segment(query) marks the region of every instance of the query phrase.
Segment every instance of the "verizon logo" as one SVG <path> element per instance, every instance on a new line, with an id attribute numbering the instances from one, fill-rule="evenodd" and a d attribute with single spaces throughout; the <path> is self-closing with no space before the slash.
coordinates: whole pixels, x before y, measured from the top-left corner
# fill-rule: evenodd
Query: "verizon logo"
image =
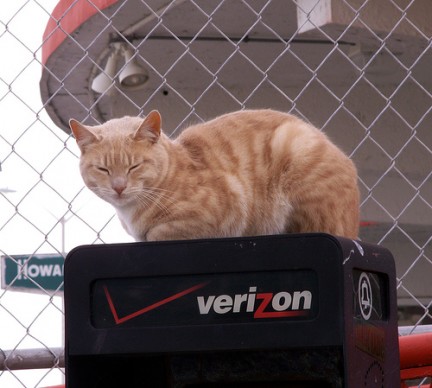
<path id="1" fill-rule="evenodd" d="M 198 296 L 197 300 L 199 311 L 201 315 L 207 315 L 211 313 L 221 314 L 246 312 L 247 313 L 253 313 L 254 319 L 267 318 L 276 318 L 300 316 L 307 315 L 311 308 L 312 300 L 312 293 L 308 290 L 289 292 L 283 291 L 275 294 L 270 292 L 262 293 L 256 293 L 257 287 L 253 286 L 249 288 L 249 292 L 244 294 L 226 295 L 220 295 Z"/>

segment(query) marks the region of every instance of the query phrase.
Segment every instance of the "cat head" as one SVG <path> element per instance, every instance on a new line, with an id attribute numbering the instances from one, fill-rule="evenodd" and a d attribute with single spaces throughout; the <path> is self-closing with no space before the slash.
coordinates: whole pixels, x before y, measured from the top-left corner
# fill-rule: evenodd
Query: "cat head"
<path id="1" fill-rule="evenodd" d="M 128 205 L 141 199 L 144 191 L 149 190 L 155 186 L 157 181 L 160 177 L 164 161 L 164 148 L 161 144 L 161 117 L 158 111 L 152 111 L 144 119 L 139 117 L 125 117 L 111 120 L 101 125 L 95 126 L 84 125 L 74 119 L 70 120 L 69 125 L 81 151 L 80 166 L 81 174 L 88 188 L 100 197 L 118 208 Z"/>

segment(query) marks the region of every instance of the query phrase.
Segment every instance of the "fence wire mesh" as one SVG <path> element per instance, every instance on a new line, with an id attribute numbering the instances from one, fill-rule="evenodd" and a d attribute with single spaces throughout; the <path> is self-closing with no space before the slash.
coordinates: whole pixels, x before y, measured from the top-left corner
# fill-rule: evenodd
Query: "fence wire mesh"
<path id="1" fill-rule="evenodd" d="M 431 4 L 426 0 L 176 0 L 63 0 L 22 0 L 0 4 L 0 49 L 3 54 L 0 70 L 0 107 L 2 123 L 0 127 L 0 254 L 4 257 L 0 298 L 0 354 L 5 358 L 0 380 L 2 386 L 39 387 L 60 383 L 63 374 L 57 348 L 62 346 L 62 259 L 69 250 L 80 244 L 131 241 L 121 228 L 111 208 L 95 198 L 84 187 L 78 172 L 78 152 L 74 139 L 70 137 L 67 124 L 71 117 L 89 123 L 99 123 L 116 116 L 141 114 L 157 108 L 162 114 L 165 131 L 174 137 L 189 123 L 203 121 L 225 112 L 247 108 L 274 108 L 298 115 L 326 132 L 358 165 L 362 197 L 361 239 L 388 247 L 396 258 L 400 324 L 419 325 L 431 323 L 432 289 L 429 284 L 432 273 L 432 93 Z M 18 372 L 8 361 L 14 353 L 29 348 L 39 348 L 52 356 L 51 368 Z M 41 267 L 36 258 L 47 253 L 54 261 Z"/>

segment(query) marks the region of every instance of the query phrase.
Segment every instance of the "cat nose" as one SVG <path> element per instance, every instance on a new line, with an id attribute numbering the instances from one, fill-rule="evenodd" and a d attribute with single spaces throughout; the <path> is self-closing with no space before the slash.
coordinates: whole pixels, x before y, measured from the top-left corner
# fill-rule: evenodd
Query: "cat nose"
<path id="1" fill-rule="evenodd" d="M 112 181 L 112 187 L 115 192 L 117 192 L 118 195 L 121 195 L 126 188 L 127 184 L 126 179 L 116 178 Z"/>
<path id="2" fill-rule="evenodd" d="M 123 184 L 122 186 L 115 186 L 113 187 L 114 189 L 118 194 L 119 195 L 121 195 L 125 188 L 126 188 Z"/>

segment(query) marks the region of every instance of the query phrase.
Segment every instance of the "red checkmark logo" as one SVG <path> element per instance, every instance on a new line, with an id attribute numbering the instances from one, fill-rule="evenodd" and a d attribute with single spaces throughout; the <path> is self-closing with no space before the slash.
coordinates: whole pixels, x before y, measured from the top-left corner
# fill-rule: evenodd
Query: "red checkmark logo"
<path id="1" fill-rule="evenodd" d="M 169 303 L 182 297 L 206 286 L 209 282 L 204 282 L 206 283 L 201 283 L 170 296 L 154 303 L 137 311 L 127 315 L 123 317 L 119 317 L 113 301 L 108 289 L 106 285 L 104 287 L 104 292 L 112 314 L 116 324 L 118 325 L 144 314 L 161 306 Z"/>

